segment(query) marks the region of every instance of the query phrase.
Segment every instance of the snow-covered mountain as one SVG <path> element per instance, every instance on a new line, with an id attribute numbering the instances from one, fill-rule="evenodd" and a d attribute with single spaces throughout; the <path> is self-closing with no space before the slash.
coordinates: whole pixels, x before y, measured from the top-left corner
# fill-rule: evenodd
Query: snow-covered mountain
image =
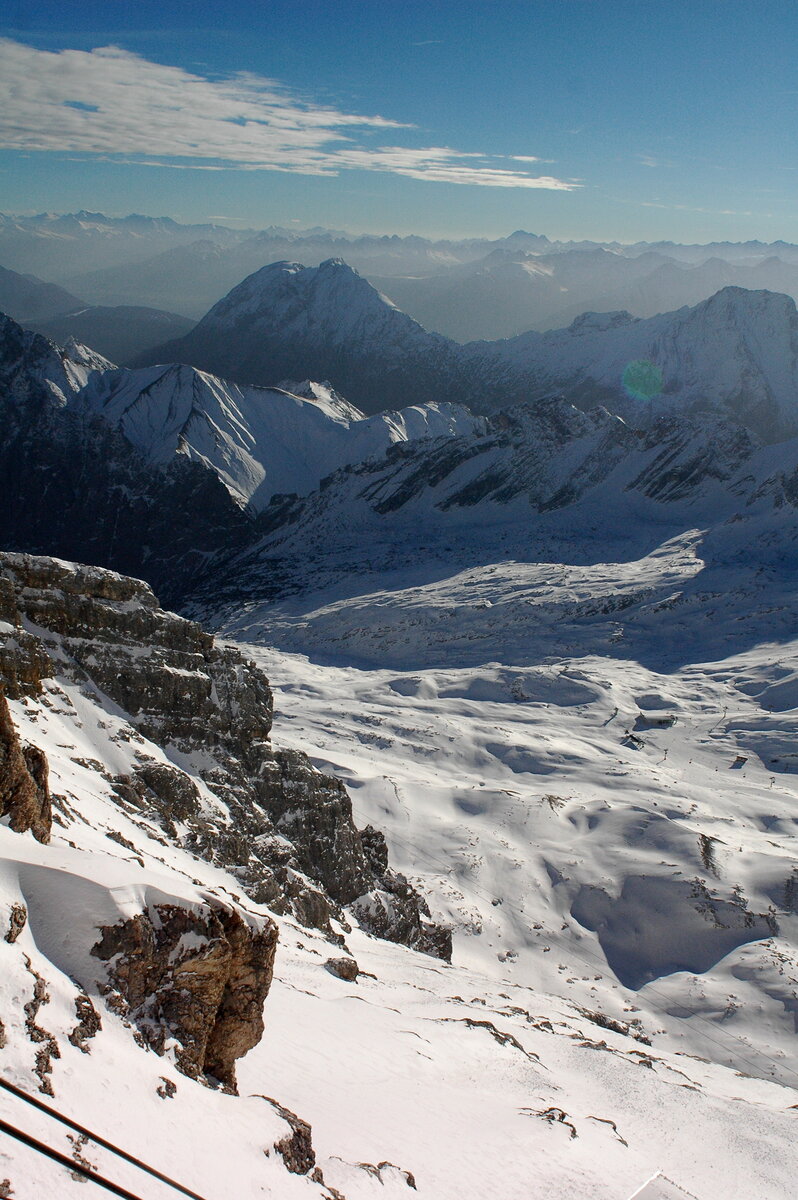
<path id="1" fill-rule="evenodd" d="M 92 562 L 146 577 L 173 603 L 189 580 L 203 574 L 208 558 L 225 547 L 240 546 L 250 535 L 250 522 L 216 475 L 179 454 L 167 466 L 155 467 L 116 428 L 76 400 L 89 381 L 117 370 L 100 356 L 73 343 L 62 351 L 40 335 L 24 330 L 9 318 L 0 317 L 0 473 L 5 487 L 0 512 L 0 545 Z"/>
<path id="2" fill-rule="evenodd" d="M 331 259 L 314 269 L 294 263 L 274 263 L 252 274 L 218 302 L 186 337 L 156 348 L 140 359 L 144 363 L 181 361 L 241 383 L 273 385 L 283 378 L 327 379 L 365 412 L 443 400 L 457 402 L 468 388 L 468 378 L 454 342 L 427 331 L 399 310 L 340 259 Z"/>
<path id="3" fill-rule="evenodd" d="M 705 417 L 663 418 L 642 432 L 601 408 L 585 413 L 561 398 L 515 406 L 487 418 L 483 430 L 436 441 L 396 444 L 384 455 L 347 467 L 326 480 L 323 488 L 299 500 L 277 499 L 263 511 L 262 526 L 269 531 L 265 539 L 208 580 L 202 599 L 217 615 L 258 594 L 267 598 L 305 587 L 305 562 L 313 563 L 308 584 L 335 586 L 367 562 L 369 573 L 415 570 L 420 544 L 432 572 L 490 561 L 498 539 L 524 556 L 545 528 L 587 528 L 598 540 L 624 538 L 627 527 L 644 537 L 678 536 L 691 527 L 716 529 L 752 510 L 775 545 L 794 526 L 798 440 L 765 447 L 740 425 Z"/>
<path id="4" fill-rule="evenodd" d="M 601 402 L 639 423 L 652 413 L 713 410 L 733 416 L 770 441 L 798 431 L 798 313 L 793 299 L 776 293 L 728 287 L 698 305 L 641 321 L 623 312 L 581 315 L 566 329 L 544 334 L 528 333 L 501 343 L 485 343 L 467 348 L 489 371 L 497 356 L 508 365 L 508 383 L 513 385 L 519 374 L 529 379 L 532 397 L 557 391 L 583 405 Z M 500 380 L 493 395 L 501 395 Z"/>
<path id="5" fill-rule="evenodd" d="M 368 418 L 326 384 L 287 382 L 285 389 L 243 388 L 189 367 L 177 365 L 131 370 L 120 368 L 73 340 L 62 349 L 4 317 L 0 330 L 0 382 L 11 405 L 32 395 L 44 403 L 49 417 L 40 423 L 28 417 L 27 428 L 17 411 L 11 424 L 33 441 L 48 428 L 48 420 L 84 424 L 86 436 L 100 443 L 116 430 L 145 463 L 161 469 L 173 464 L 194 464 L 221 481 L 236 503 L 256 513 L 278 492 L 303 495 L 316 489 L 324 477 L 343 466 L 381 455 L 390 445 L 479 433 L 485 421 L 457 404 L 416 405 Z M 12 441 L 7 427 L 5 445 Z"/>
<path id="6" fill-rule="evenodd" d="M 159 607 L 141 582 L 22 554 L 0 557 L 0 678 L 12 702 L 0 715 L 2 813 L 0 1051 L 9 1078 L 29 1090 L 50 1084 L 54 1103 L 207 1197 L 297 1196 L 528 1200 L 531 1187 L 554 1199 L 789 1197 L 795 1176 L 794 1034 L 798 990 L 795 756 L 798 442 L 763 442 L 721 412 L 684 414 L 710 378 L 716 331 L 758 381 L 788 380 L 783 299 L 731 295 L 714 312 L 672 314 L 686 334 L 634 342 L 645 322 L 590 317 L 560 335 L 578 362 L 613 364 L 622 344 L 651 358 L 633 380 L 649 382 L 660 349 L 690 383 L 675 411 L 638 427 L 611 411 L 548 397 L 481 417 L 431 406 L 367 419 L 326 385 L 285 383 L 280 391 L 233 386 L 186 366 L 122 371 L 75 345 L 63 351 L 6 321 L 0 357 L 4 542 L 24 551 L 80 541 L 86 557 L 166 580 L 182 610 L 221 627 L 238 651 Z M 0 1184 L 65 1195 L 80 1184 L 18 1148 L 0 1163 Z M 251 521 L 230 496 L 256 498 L 258 471 L 281 462 L 308 495 L 275 498 Z M 524 344 L 467 348 L 472 379 L 510 377 Z M 25 1127 L 111 1172 L 106 1151 L 64 1139 L 34 1113 Z M 260 667 L 278 684 L 276 749 L 268 742 L 271 697 Z M 722 410 L 735 383 L 731 370 L 707 398 Z M 36 840 L 50 796 L 56 816 L 49 844 Z M 357 456 L 313 487 L 313 472 L 351 452 Z M 149 1197 L 128 1163 L 114 1177 Z M 0 1093 L 4 1117 L 23 1120 L 19 1103 Z M 307 333 L 307 311 L 291 308 L 290 278 L 285 309 Z M 115 1104 L 121 1080 L 140 1117 Z M 364 341 L 355 309 L 346 338 Z"/>
<path id="7" fill-rule="evenodd" d="M 445 404 L 417 405 L 367 418 L 328 386 L 308 383 L 295 385 L 300 394 L 273 388 L 241 387 L 184 365 L 96 373 L 72 403 L 95 411 L 116 428 L 154 464 L 167 464 L 177 453 L 214 470 L 237 501 L 259 512 L 276 493 L 305 494 L 316 489 L 323 477 L 343 466 L 378 455 L 395 443 L 474 433 L 485 423 L 460 406 Z"/>

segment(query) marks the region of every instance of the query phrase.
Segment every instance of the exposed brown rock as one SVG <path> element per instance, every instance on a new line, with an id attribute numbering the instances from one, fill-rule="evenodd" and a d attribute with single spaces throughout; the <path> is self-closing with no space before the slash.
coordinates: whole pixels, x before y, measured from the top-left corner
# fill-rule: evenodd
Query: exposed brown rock
<path id="1" fill-rule="evenodd" d="M 109 981 L 126 1003 L 128 1014 L 149 1046 L 163 1054 L 167 1039 L 174 1038 L 179 1044 L 175 1059 L 180 1070 L 194 1078 L 209 1074 L 231 1090 L 235 1090 L 235 1061 L 259 1041 L 263 1030 L 262 1007 L 271 983 L 278 930 L 271 920 L 261 929 L 249 927 L 239 913 L 222 907 L 197 910 L 166 904 L 102 930 L 102 937 L 91 953 L 109 964 Z"/>
<path id="2" fill-rule="evenodd" d="M 90 1054 L 90 1048 L 87 1043 L 102 1027 L 101 1019 L 91 1000 L 85 993 L 80 993 L 76 999 L 75 1006 L 78 1023 L 68 1036 L 69 1042 L 83 1053 Z"/>
<path id="3" fill-rule="evenodd" d="M 4 685 L 6 693 L 11 699 L 18 699 L 24 696 L 35 696 L 41 693 L 41 681 L 52 674 L 52 663 L 37 638 L 22 630 L 20 614 L 17 606 L 15 589 L 12 580 L 0 574 L 0 658 L 0 680 Z"/>
<path id="4" fill-rule="evenodd" d="M 38 841 L 46 843 L 50 840 L 52 821 L 51 801 L 47 781 L 47 759 L 42 751 L 34 747 L 21 747 L 4 692 L 0 685 L 0 816 L 10 816 L 10 827 L 17 832 L 30 831 Z"/>
<path id="5" fill-rule="evenodd" d="M 376 1178 L 384 1185 L 386 1179 L 392 1176 L 401 1178 L 405 1184 L 413 1190 L 417 1190 L 413 1173 L 397 1166 L 389 1161 L 384 1161 L 375 1166 L 369 1163 L 359 1163 L 358 1166 L 369 1174 Z"/>
<path id="6" fill-rule="evenodd" d="M 359 973 L 358 963 L 352 958 L 346 957 L 330 958 L 324 964 L 327 971 L 341 979 L 349 982 L 353 982 L 357 980 Z"/>
<path id="7" fill-rule="evenodd" d="M 199 789 L 186 773 L 167 764 L 153 762 L 141 765 L 136 772 L 136 780 L 143 785 L 163 815 L 174 821 L 184 821 L 198 814 L 201 808 Z"/>
<path id="8" fill-rule="evenodd" d="M 270 1097 L 262 1096 L 290 1126 L 292 1132 L 275 1144 L 274 1149 L 281 1155 L 289 1172 L 296 1174 L 306 1175 L 315 1167 L 316 1157 L 312 1142 L 311 1125 Z"/>
<path id="9" fill-rule="evenodd" d="M 173 750 L 192 756 L 201 751 L 201 775 L 224 807 L 203 806 L 195 783 L 175 766 L 150 760 L 113 784 L 122 804 L 158 820 L 166 836 L 193 853 L 231 871 L 252 899 L 332 934 L 331 919 L 344 919 L 340 906 L 354 904 L 359 921 L 372 933 L 445 959 L 451 956 L 451 934 L 433 923 L 422 897 L 404 877 L 390 871 L 384 837 L 375 829 L 357 830 L 350 798 L 341 781 L 318 772 L 304 753 L 274 750 L 269 740 L 272 718 L 272 696 L 267 677 L 235 649 L 217 642 L 197 624 L 162 610 L 147 584 L 104 570 L 31 555 L 0 553 L 0 669 L 0 683 L 28 694 L 54 669 L 86 687 L 97 687 L 129 714 L 131 724 L 171 755 Z M 42 767 L 31 759 L 29 774 L 41 783 Z M 22 630 L 35 625 L 37 638 Z"/>
<path id="10" fill-rule="evenodd" d="M 12 903 L 9 919 L 9 925 L 5 936 L 5 940 L 10 943 L 14 943 L 17 939 L 27 923 L 27 910 L 24 905 L 17 903 Z"/>
<path id="11" fill-rule="evenodd" d="M 235 1087 L 234 1062 L 259 1042 L 263 1032 L 263 1004 L 271 984 L 278 933 L 277 925 L 271 922 L 261 931 L 253 930 L 236 911 L 219 907 L 215 913 L 223 928 L 231 956 L 224 989 L 206 1050 L 205 1070 L 228 1086 Z"/>
<path id="12" fill-rule="evenodd" d="M 26 969 L 33 978 L 34 986 L 32 999 L 24 1005 L 26 1030 L 31 1041 L 38 1046 L 35 1057 L 34 1071 L 39 1081 L 39 1091 L 50 1096 L 55 1095 L 49 1077 L 52 1071 L 52 1059 L 59 1059 L 61 1055 L 59 1046 L 54 1036 L 37 1023 L 40 1008 L 49 1002 L 50 998 L 45 981 L 32 966 L 30 958 L 25 954 L 24 958 Z"/>
<path id="13" fill-rule="evenodd" d="M 446 961 L 451 961 L 452 947 L 452 935 L 450 930 L 433 922 L 426 902 L 401 874 L 387 871 L 370 890 L 357 898 L 351 907 L 360 924 L 373 934 L 386 940 L 398 942 Z"/>

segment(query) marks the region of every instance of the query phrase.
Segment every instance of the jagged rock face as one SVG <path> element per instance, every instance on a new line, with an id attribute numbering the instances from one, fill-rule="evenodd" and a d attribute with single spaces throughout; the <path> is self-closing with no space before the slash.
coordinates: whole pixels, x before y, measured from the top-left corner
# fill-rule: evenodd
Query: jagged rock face
<path id="1" fill-rule="evenodd" d="M 258 518 L 263 540 L 217 571 L 212 569 L 192 599 L 193 612 L 222 614 L 255 599 L 282 598 L 307 588 L 310 562 L 314 578 L 334 579 L 342 569 L 359 571 L 363 545 L 370 545 L 370 562 L 383 561 L 388 571 L 405 555 L 417 556 L 415 522 L 423 522 L 424 536 L 441 547 L 458 544 L 470 559 L 479 556 L 483 524 L 526 521 L 533 515 L 581 509 L 580 520 L 606 509 L 609 516 L 629 505 L 656 501 L 665 520 L 685 520 L 675 505 L 708 506 L 707 522 L 727 518 L 761 497 L 775 505 L 789 503 L 796 492 L 793 444 L 766 451 L 744 427 L 711 418 L 661 418 L 646 431 L 635 429 L 602 408 L 585 413 L 559 396 L 519 405 L 490 416 L 479 433 L 419 443 L 397 443 L 383 456 L 337 471 L 310 497 L 275 500 Z"/>
<path id="2" fill-rule="evenodd" d="M 38 841 L 46 843 L 50 840 L 52 821 L 52 808 L 47 776 L 48 772 L 46 754 L 35 746 L 22 747 L 14 726 L 2 686 L 0 686 L 0 816 L 9 818 L 10 827 L 17 832 L 30 831 Z"/>
<path id="3" fill-rule="evenodd" d="M 274 763 L 265 763 L 255 785 L 258 798 L 268 812 L 278 832 L 287 837 L 298 848 L 301 866 L 309 875 L 322 881 L 326 890 L 338 903 L 349 904 L 368 889 L 372 879 L 359 834 L 353 823 L 351 801 L 343 784 L 333 777 L 322 775 L 314 769 L 306 755 L 296 751 L 282 751 L 274 754 Z"/>
<path id="4" fill-rule="evenodd" d="M 422 952 L 450 962 L 452 952 L 452 931 L 431 922 L 428 906 L 411 886 L 405 877 L 389 871 L 378 886 L 358 898 L 352 905 L 352 911 L 362 925 L 379 937 L 404 944 Z"/>
<path id="5" fill-rule="evenodd" d="M 372 826 L 367 826 L 361 833 L 361 842 L 376 885 L 354 902 L 353 911 L 361 922 L 378 936 L 404 944 L 447 961 L 452 959 L 452 935 L 450 930 L 436 924 L 431 920 L 429 908 L 403 875 L 388 868 L 388 851 L 384 835 Z"/>
<path id="6" fill-rule="evenodd" d="M 275 1149 L 282 1157 L 289 1172 L 296 1174 L 306 1174 L 315 1168 L 316 1156 L 312 1141 L 311 1125 L 271 1098 L 263 1097 L 289 1125 L 291 1133 L 274 1145 Z"/>
<path id="7" fill-rule="evenodd" d="M 52 663 L 38 640 L 22 629 L 13 582 L 0 574 L 0 675 L 6 695 L 11 699 L 39 695 L 42 689 L 42 680 L 52 674 Z"/>
<path id="8" fill-rule="evenodd" d="M 180 1045 L 175 1057 L 180 1070 L 194 1078 L 210 1074 L 231 1090 L 235 1090 L 235 1061 L 260 1041 L 263 1030 L 262 1008 L 271 983 L 278 935 L 276 924 L 269 920 L 263 928 L 251 928 L 236 911 L 220 907 L 197 912 L 175 905 L 159 905 L 116 925 L 105 927 L 91 954 L 107 963 L 110 987 L 120 995 L 128 1014 L 149 1046 L 163 1054 L 167 1039 L 174 1037 Z"/>
<path id="9" fill-rule="evenodd" d="M 7 620 L 0 627 L 0 681 L 7 661 L 14 668 L 8 677 L 21 694 L 34 695 L 41 687 L 41 676 L 60 673 L 102 693 L 127 713 L 130 724 L 170 755 L 198 760 L 197 776 L 211 789 L 215 802 L 204 801 L 196 782 L 177 766 L 142 755 L 133 774 L 107 778 L 119 803 L 128 811 L 158 821 L 167 836 L 195 854 L 229 869 L 252 898 L 279 913 L 291 912 L 303 922 L 331 932 L 330 919 L 342 915 L 339 907 L 357 902 L 361 923 L 378 935 L 444 956 L 450 953 L 450 938 L 430 923 L 423 901 L 402 877 L 389 872 L 384 841 L 376 831 L 365 831 L 365 844 L 353 821 L 351 801 L 341 781 L 318 772 L 304 753 L 274 750 L 269 740 L 274 702 L 267 678 L 234 648 L 218 644 L 197 624 L 162 610 L 147 584 L 100 569 L 18 554 L 0 554 L 0 603 Z M 38 672 L 23 680 L 19 647 L 23 635 Z M 31 749 L 27 770 L 28 790 L 42 780 L 42 768 Z M 369 899 L 377 890 L 391 894 L 390 904 L 374 904 Z"/>

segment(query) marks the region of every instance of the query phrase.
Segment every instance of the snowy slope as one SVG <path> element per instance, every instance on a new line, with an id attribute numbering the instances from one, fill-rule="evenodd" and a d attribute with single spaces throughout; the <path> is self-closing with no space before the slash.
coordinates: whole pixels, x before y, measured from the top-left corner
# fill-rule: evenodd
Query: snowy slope
<path id="1" fill-rule="evenodd" d="M 350 1199 L 413 1195 L 440 1200 L 696 1197 L 700 1200 L 780 1200 L 794 1194 L 798 904 L 794 718 L 798 703 L 796 441 L 767 446 L 725 421 L 667 418 L 643 432 L 602 409 L 585 413 L 562 401 L 520 406 L 460 431 L 455 413 L 428 408 L 369 422 L 325 386 L 297 386 L 304 395 L 236 388 L 183 367 L 117 374 L 76 347 L 60 356 L 42 340 L 11 339 L 2 367 L 13 390 L 30 370 L 67 404 L 101 405 L 102 387 L 116 379 L 108 410 L 153 459 L 181 451 L 226 473 L 242 499 L 258 490 L 256 445 L 279 444 L 295 476 L 320 458 L 331 437 L 377 439 L 387 451 L 339 471 L 303 500 L 266 509 L 267 538 L 216 573 L 196 603 L 261 663 L 279 689 L 276 741 L 307 753 L 351 788 L 357 820 L 386 829 L 391 855 L 455 935 L 452 965 L 370 937 L 356 922 L 342 934 L 362 973 L 347 983 L 324 967 L 342 947 L 284 915 L 264 1039 L 239 1063 L 239 1098 L 202 1086 L 136 1042 L 121 1016 L 106 1007 L 91 945 L 96 927 L 163 900 L 197 909 L 215 896 L 257 924 L 270 918 L 266 907 L 241 898 L 241 877 L 190 855 L 169 832 L 126 807 L 110 785 L 149 758 L 188 769 L 211 812 L 221 801 L 202 773 L 213 759 L 147 741 L 131 713 L 62 670 L 40 696 L 11 705 L 23 739 L 48 750 L 61 821 L 49 848 L 2 826 L 1 922 L 23 901 L 30 918 L 16 942 L 0 941 L 1 1064 L 20 1085 L 34 1087 L 39 1050 L 56 1040 L 49 1064 L 56 1102 L 208 1197 L 333 1195 L 308 1175 L 289 1175 L 273 1147 L 288 1129 L 269 1095 L 310 1121 L 325 1181 Z M 0 1169 L 18 1194 L 67 1194 L 79 1184 L 4 1141 Z M 103 1017 L 86 1055 L 74 1042 L 78 981 Z M 177 699 L 199 684 L 189 665 L 168 674 Z M 770 336 L 764 301 L 759 348 L 766 363 Z M 622 318 L 603 331 L 618 337 L 640 326 Z M 263 416 L 263 396 L 276 397 L 281 418 Z M 296 453 L 298 428 L 318 458 Z M 18 1105 L 2 1096 L 3 1112 L 22 1120 Z M 447 436 L 407 441 L 414 428 Z"/>
<path id="2" fill-rule="evenodd" d="M 652 1044 L 795 1086 L 794 1025 L 798 1005 L 797 884 L 793 730 L 797 674 L 795 442 L 763 448 L 723 427 L 675 422 L 650 441 L 606 414 L 581 414 L 559 403 L 547 413 L 503 414 L 504 433 L 485 436 L 487 466 L 457 444 L 342 472 L 236 568 L 240 591 L 230 588 L 218 619 L 262 661 L 285 695 L 279 735 L 340 774 L 352 791 L 360 819 L 378 820 L 403 868 L 426 886 L 432 909 L 455 925 L 454 962 L 491 974 L 505 985 L 543 989 L 616 1021 L 640 1020 Z M 657 1164 L 694 1196 L 781 1196 L 784 1185 L 746 1174 L 741 1190 L 712 1176 L 718 1160 L 697 1142 L 687 1155 Z"/>
<path id="3" fill-rule="evenodd" d="M 346 550 L 285 597 L 241 606 L 226 627 L 268 670 L 282 696 L 276 734 L 346 780 L 360 820 L 378 820 L 398 861 L 426 890 L 433 911 L 455 927 L 454 969 L 493 979 L 496 992 L 449 983 L 473 1021 L 490 1021 L 542 1057 L 511 1116 L 509 1063 L 497 1092 L 488 1074 L 480 1076 L 481 1105 L 472 1110 L 459 1072 L 443 1103 L 424 1104 L 424 1130 L 394 1115 L 396 1144 L 461 1146 L 454 1174 L 436 1175 L 435 1196 L 530 1195 L 523 1159 L 529 1132 L 517 1118 L 555 1107 L 577 1128 L 575 1140 L 556 1112 L 531 1194 L 627 1197 L 658 1170 L 699 1200 L 790 1196 L 773 1112 L 759 1129 L 717 1137 L 712 1121 L 691 1107 L 730 1071 L 735 1105 L 779 1079 L 785 1113 L 795 1100 L 794 1020 L 798 998 L 795 789 L 791 731 L 798 702 L 795 585 L 796 517 L 772 520 L 772 502 L 728 525 L 669 536 L 669 523 L 649 505 L 633 525 L 619 513 L 610 538 L 601 507 L 484 528 L 479 557 L 473 525 L 468 550 L 424 537 L 425 563 L 413 563 L 383 523 L 383 548 L 354 574 Z M 396 998 L 401 1029 L 422 1034 L 420 1066 L 408 1077 L 392 1061 L 390 1025 L 380 1019 L 380 1081 L 387 1093 L 418 1103 L 421 1072 L 432 1072 L 440 1088 L 440 1044 L 428 1026 L 408 1025 L 406 1003 Z M 666 1048 L 680 1116 L 672 1127 L 669 1102 L 645 1094 Z M 325 1120 L 312 1075 L 296 1079 L 291 1094 L 320 1128 Z M 654 1066 L 612 1082 L 620 1048 L 654 1056 Z M 501 1139 L 501 1173 L 485 1179 L 479 1175 L 485 1137 Z M 627 1132 L 641 1119 L 648 1143 L 643 1170 Z M 613 1181 L 598 1186 L 580 1155 L 591 1151 Z M 567 1041 L 568 1013 L 590 1013 L 580 1039 Z M 594 1124 L 610 1137 L 602 1146 L 582 1141 Z M 554 1044 L 579 1051 L 576 1060 L 551 1059 Z M 630 1153 L 594 1118 L 613 1120 Z M 439 995 L 439 981 L 427 975 L 425 1005 Z M 355 1095 L 375 1077 L 374 1065 L 352 1088 Z M 651 1041 L 617 1040 L 618 1028 Z M 483 1123 L 472 1155 L 471 1121 Z M 560 996 L 554 1016 L 542 995 Z M 541 1033 L 541 1018 L 552 1020 L 553 1035 Z M 732 1175 L 728 1154 L 742 1154 Z"/>

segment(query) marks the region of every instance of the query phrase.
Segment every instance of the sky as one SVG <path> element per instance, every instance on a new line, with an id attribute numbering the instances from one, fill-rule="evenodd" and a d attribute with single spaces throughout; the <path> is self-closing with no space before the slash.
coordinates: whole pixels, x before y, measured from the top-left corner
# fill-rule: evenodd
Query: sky
<path id="1" fill-rule="evenodd" d="M 111 0 L 0 0 L 0 211 L 11 213 L 91 209 L 118 216 L 133 212 L 257 229 L 272 224 L 444 237 L 499 236 L 520 228 L 558 238 L 695 241 L 798 238 L 798 7 L 793 0 L 463 0 L 408 0 L 241 0 L 206 3 Z"/>

